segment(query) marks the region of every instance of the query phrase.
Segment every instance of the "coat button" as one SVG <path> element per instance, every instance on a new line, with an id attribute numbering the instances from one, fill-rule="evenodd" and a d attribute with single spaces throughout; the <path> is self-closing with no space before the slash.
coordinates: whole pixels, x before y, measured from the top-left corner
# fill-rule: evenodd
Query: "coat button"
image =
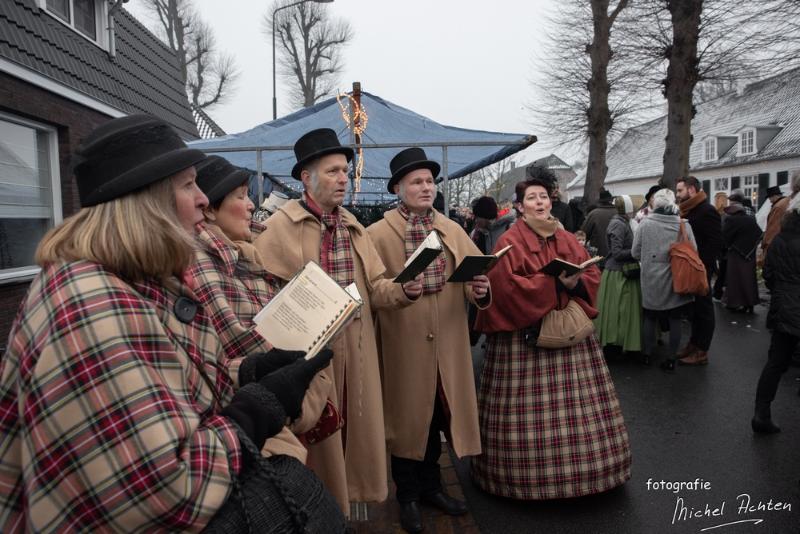
<path id="1" fill-rule="evenodd" d="M 426 335 L 428 341 L 432 341 L 435 337 L 433 333 L 428 333 L 427 336 Z"/>

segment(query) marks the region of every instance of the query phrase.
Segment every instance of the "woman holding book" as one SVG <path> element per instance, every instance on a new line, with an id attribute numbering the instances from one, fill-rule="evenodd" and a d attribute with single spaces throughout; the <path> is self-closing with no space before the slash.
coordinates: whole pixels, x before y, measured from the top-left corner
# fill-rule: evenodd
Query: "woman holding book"
<path id="1" fill-rule="evenodd" d="M 598 314 L 594 306 L 600 277 L 599 269 L 593 265 L 570 276 L 544 274 L 541 269 L 557 258 L 578 265 L 588 260 L 588 255 L 572 234 L 561 229 L 550 213 L 552 182 L 534 178 L 516 185 L 516 198 L 523 215 L 500 239 L 496 248 L 514 245 L 489 274 L 493 295 L 493 306 L 479 312 L 476 328 L 487 334 L 487 349 L 478 401 L 483 454 L 472 460 L 472 478 L 480 487 L 493 494 L 523 500 L 561 499 L 599 493 L 623 484 L 630 476 L 630 450 L 627 432 L 615 390 L 595 334 L 564 348 L 543 348 L 536 345 L 545 318 L 556 310 L 577 307 L 587 321 Z"/>
<path id="2" fill-rule="evenodd" d="M 254 450 L 299 414 L 303 394 L 318 368 L 327 364 L 333 353 L 283 366 L 236 389 L 221 364 L 223 350 L 211 320 L 183 279 L 192 257 L 194 226 L 200 222 L 207 199 L 196 185 L 194 165 L 204 159 L 204 153 L 187 148 L 176 132 L 162 121 L 144 114 L 111 120 L 90 134 L 76 151 L 74 170 L 82 209 L 45 235 L 35 255 L 42 270 L 31 284 L 11 331 L 7 351 L 0 361 L 0 529 L 4 533 L 94 531 L 133 532 L 197 532 L 212 524 L 244 524 L 242 501 L 246 500 L 252 528 L 263 531 L 286 515 L 266 499 L 275 489 L 245 483 L 265 470 Z M 330 496 L 321 491 L 306 500 L 285 499 L 293 518 L 316 530 L 344 530 L 344 519 Z M 300 463 L 288 458 L 284 489 L 319 483 Z"/>
<path id="3" fill-rule="evenodd" d="M 254 329 L 253 318 L 279 290 L 278 282 L 263 267 L 258 254 L 251 241 L 264 230 L 264 226 L 251 220 L 254 205 L 248 195 L 249 172 L 235 167 L 222 157 L 210 156 L 197 165 L 197 185 L 206 194 L 209 204 L 203 211 L 204 222 L 197 228 L 198 245 L 189 272 L 189 279 L 195 293 L 206 308 L 217 331 L 226 356 L 225 364 L 234 383 L 248 380 L 259 368 L 268 370 L 285 362 L 292 361 L 303 354 L 275 349 Z M 295 435 L 311 431 L 316 425 L 323 411 L 331 409 L 326 402 L 333 384 L 324 370 L 315 377 L 305 397 L 301 417 L 265 444 L 264 454 L 288 454 L 305 463 L 307 456 L 306 448 Z M 338 414 L 330 414 L 335 419 Z"/>

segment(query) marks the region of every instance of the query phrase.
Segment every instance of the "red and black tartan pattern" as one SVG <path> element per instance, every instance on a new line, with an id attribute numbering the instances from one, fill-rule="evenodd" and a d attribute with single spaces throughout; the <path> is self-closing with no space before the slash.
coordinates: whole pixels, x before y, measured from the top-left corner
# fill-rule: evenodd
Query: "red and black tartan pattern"
<path id="1" fill-rule="evenodd" d="M 404 239 L 406 256 L 407 260 L 422 243 L 427 236 L 433 229 L 433 209 L 428 215 L 422 216 L 410 213 L 406 205 L 401 202 L 398 206 L 398 211 L 406 220 L 405 235 Z M 424 270 L 423 294 L 430 294 L 440 292 L 445 284 L 446 257 L 444 251 Z"/>
<path id="2" fill-rule="evenodd" d="M 333 213 L 320 213 L 323 235 L 320 252 L 321 266 L 341 287 L 346 287 L 355 282 L 355 269 L 351 242 L 349 230 L 343 223 L 338 210 Z"/>
<path id="3" fill-rule="evenodd" d="M 600 493 L 623 484 L 630 478 L 631 455 L 628 435 L 614 386 L 595 335 L 568 349 L 532 349 L 526 345 L 520 331 L 489 334 L 478 402 L 483 454 L 472 459 L 471 468 L 472 479 L 483 489 L 495 495 L 526 500 L 562 499 Z"/>
<path id="4" fill-rule="evenodd" d="M 174 280 L 165 287 L 156 281 L 130 285 L 93 263 L 83 261 L 45 267 L 31 285 L 11 332 L 8 350 L 0 361 L 0 532 L 9 533 L 29 531 L 42 532 L 166 532 L 200 530 L 219 508 L 230 489 L 229 464 L 238 472 L 241 458 L 236 431 L 226 418 L 216 415 L 214 395 L 196 366 L 202 366 L 225 403 L 232 395 L 231 383 L 218 364 L 222 353 L 216 332 L 201 307 L 189 325 L 178 320 L 172 309 L 180 294 L 194 298 Z"/>
<path id="5" fill-rule="evenodd" d="M 270 348 L 265 339 L 255 331 L 252 319 L 279 291 L 278 281 L 255 261 L 248 260 L 238 249 L 249 244 L 235 245 L 216 226 L 208 226 L 198 234 L 200 246 L 195 252 L 194 260 L 189 270 L 192 280 L 192 289 L 207 309 L 228 358 L 244 357 L 255 352 L 265 352 Z"/>

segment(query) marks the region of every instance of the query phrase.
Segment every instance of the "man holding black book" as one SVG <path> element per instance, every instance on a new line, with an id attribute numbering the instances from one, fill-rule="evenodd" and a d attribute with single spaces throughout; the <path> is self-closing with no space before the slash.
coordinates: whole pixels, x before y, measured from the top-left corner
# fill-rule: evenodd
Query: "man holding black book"
<path id="1" fill-rule="evenodd" d="M 419 502 L 433 505 L 451 516 L 467 512 L 466 504 L 449 496 L 443 490 L 438 462 L 441 451 L 440 431 L 444 431 L 457 456 L 475 455 L 481 452 L 465 299 L 484 309 L 490 305 L 489 279 L 481 273 L 465 284 L 446 281 L 465 256 L 482 254 L 461 227 L 432 208 L 436 192 L 434 181 L 440 170 L 439 164 L 429 159 L 420 147 L 400 151 L 390 162 L 391 177 L 387 191 L 399 195 L 400 203 L 396 209 L 386 212 L 383 219 L 370 226 L 368 231 L 387 270 L 387 275 L 394 276 L 403 271 L 404 263 L 432 231 L 436 231 L 444 249 L 425 269 L 423 295 L 413 307 L 378 311 L 378 322 L 383 378 L 386 435 L 391 455 L 391 468 L 401 509 L 401 526 L 409 533 L 423 530 Z"/>
<path id="2" fill-rule="evenodd" d="M 290 200 L 270 217 L 266 229 L 254 242 L 268 271 L 282 280 L 289 280 L 309 261 L 317 262 L 342 288 L 355 283 L 363 301 L 360 313 L 331 344 L 334 352 L 332 371 L 334 386 L 331 399 L 345 422 L 341 430 L 333 429 L 332 435 L 309 446 L 308 463 L 349 515 L 348 503 L 385 501 L 388 491 L 382 398 L 376 340 L 372 320 L 373 310 L 408 306 L 422 294 L 422 276 L 401 285 L 384 279 L 385 268 L 366 231 L 351 213 L 341 207 L 348 183 L 348 164 L 354 155 L 351 149 L 340 144 L 335 132 L 329 129 L 317 129 L 304 135 L 293 145 L 297 161 L 291 175 L 304 184 L 302 200 Z"/>

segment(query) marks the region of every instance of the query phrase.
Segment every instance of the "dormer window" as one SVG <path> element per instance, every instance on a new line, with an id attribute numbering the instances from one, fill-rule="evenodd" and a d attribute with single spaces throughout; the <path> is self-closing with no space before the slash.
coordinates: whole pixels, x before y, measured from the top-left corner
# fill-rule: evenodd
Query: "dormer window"
<path id="1" fill-rule="evenodd" d="M 755 132 L 752 128 L 748 130 L 743 130 L 740 134 L 739 156 L 754 154 L 755 152 Z"/>
<path id="2" fill-rule="evenodd" d="M 105 39 L 102 30 L 104 25 L 102 23 L 106 14 L 107 7 L 105 0 L 40 0 L 40 5 L 45 11 L 89 40 L 105 48 Z"/>
<path id="3" fill-rule="evenodd" d="M 709 161 L 713 161 L 717 159 L 716 152 L 716 138 L 710 138 L 705 140 L 704 144 L 703 157 L 703 161 L 707 162 Z"/>

